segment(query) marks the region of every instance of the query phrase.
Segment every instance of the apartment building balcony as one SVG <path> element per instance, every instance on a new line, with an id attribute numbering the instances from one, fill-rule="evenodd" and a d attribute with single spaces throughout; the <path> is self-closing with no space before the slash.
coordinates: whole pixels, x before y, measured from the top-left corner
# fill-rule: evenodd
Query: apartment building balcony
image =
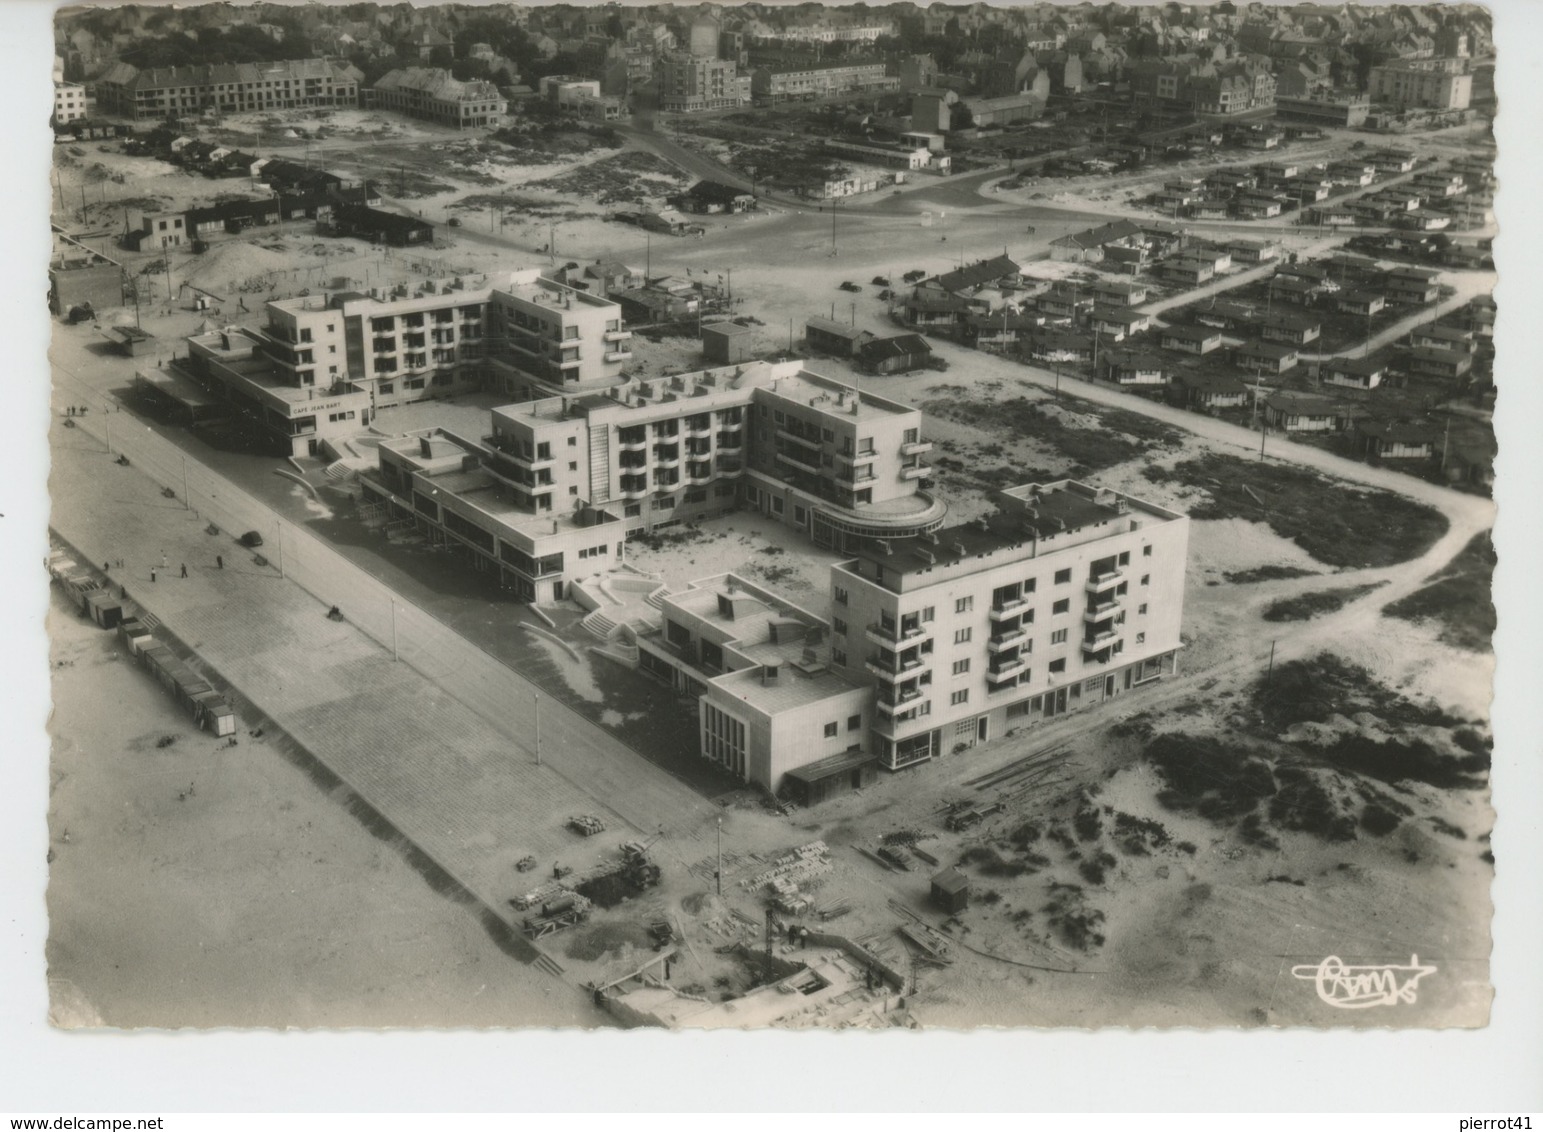
<path id="1" fill-rule="evenodd" d="M 623 499 L 629 500 L 640 499 L 646 496 L 649 492 L 646 478 L 640 481 L 623 478 L 620 483 L 619 495 Z"/>
<path id="2" fill-rule="evenodd" d="M 899 679 L 908 678 L 918 673 L 928 665 L 920 656 L 903 659 L 899 657 L 887 662 L 876 656 L 869 656 L 865 663 L 865 667 L 876 676 L 892 682 Z"/>
<path id="3" fill-rule="evenodd" d="M 721 458 L 717 460 L 717 469 L 720 475 L 737 474 L 743 471 L 744 466 L 742 461 L 738 459 L 725 459 Z"/>
<path id="4" fill-rule="evenodd" d="M 989 612 L 990 619 L 994 622 L 1000 622 L 1020 615 L 1028 607 L 1029 603 L 1023 596 L 993 605 Z"/>
<path id="5" fill-rule="evenodd" d="M 933 448 L 932 442 L 926 441 L 904 442 L 900 447 L 900 454 L 904 457 L 918 456 L 930 452 Z"/>
<path id="6" fill-rule="evenodd" d="M 713 477 L 713 471 L 711 463 L 688 463 L 686 470 L 685 482 L 692 484 L 703 484 L 709 482 Z"/>
<path id="7" fill-rule="evenodd" d="M 703 436 L 710 434 L 713 428 L 710 418 L 705 421 L 698 421 L 689 418 L 684 422 L 684 429 L 688 435 Z"/>
<path id="8" fill-rule="evenodd" d="M 1028 632 L 1021 625 L 1003 633 L 993 636 L 987 640 L 988 652 L 995 654 L 1020 645 L 1028 639 Z"/>
<path id="9" fill-rule="evenodd" d="M 1089 606 L 1083 615 L 1084 623 L 1092 624 L 1110 617 L 1121 609 L 1124 602 L 1118 598 L 1110 598 Z"/>
<path id="10" fill-rule="evenodd" d="M 904 626 L 886 625 L 881 622 L 875 622 L 868 625 L 866 629 L 866 635 L 870 641 L 883 646 L 892 648 L 899 643 L 919 642 L 931 634 L 922 624 Z"/>
<path id="11" fill-rule="evenodd" d="M 1017 687 L 1023 677 L 1017 672 L 1011 674 L 999 675 L 987 673 L 987 689 L 988 695 L 1008 690 Z"/>
<path id="12" fill-rule="evenodd" d="M 905 480 L 917 480 L 927 478 L 931 473 L 931 465 L 920 464 L 903 466 L 900 470 L 900 477 Z"/>
<path id="13" fill-rule="evenodd" d="M 1090 577 L 1085 586 L 1085 591 L 1090 594 L 1095 594 L 1116 584 L 1125 579 L 1126 573 L 1121 568 Z"/>
<path id="14" fill-rule="evenodd" d="M 641 434 L 629 439 L 625 433 L 618 433 L 618 448 L 622 450 L 637 450 L 647 448 L 649 440 L 646 434 Z"/>
<path id="15" fill-rule="evenodd" d="M 603 354 L 603 360 L 606 362 L 620 362 L 631 358 L 633 355 L 631 351 L 623 350 L 617 350 L 613 351 L 608 351 Z M 559 363 L 565 367 L 571 365 L 576 367 L 579 363 L 575 361 L 571 363 Z"/>
<path id="16" fill-rule="evenodd" d="M 653 455 L 653 464 L 658 467 L 665 468 L 676 468 L 680 463 L 680 457 L 677 451 L 655 448 Z"/>
<path id="17" fill-rule="evenodd" d="M 552 363 L 559 371 L 569 371 L 581 369 L 583 362 L 579 359 L 571 359 L 569 360 L 559 360 Z"/>
<path id="18" fill-rule="evenodd" d="M 910 689 L 898 693 L 893 696 L 882 696 L 876 697 L 875 702 L 879 713 L 897 720 L 899 716 L 920 706 L 921 694 L 920 689 Z"/>
<path id="19" fill-rule="evenodd" d="M 716 443 L 719 451 L 734 450 L 739 450 L 744 446 L 741 432 L 737 430 L 732 432 L 719 432 L 716 436 Z"/>
<path id="20" fill-rule="evenodd" d="M 605 331 L 602 336 L 605 342 L 613 344 L 628 341 L 632 336 L 632 332 L 625 330 L 615 330 L 613 331 Z"/>
<path id="21" fill-rule="evenodd" d="M 844 455 L 844 458 L 851 462 L 853 466 L 872 462 L 878 459 L 878 451 L 869 451 L 851 455 Z"/>
<path id="22" fill-rule="evenodd" d="M 993 663 L 988 667 L 988 680 L 1000 680 L 1010 676 L 1015 676 L 1026 671 L 1028 667 L 1027 659 L 1020 655 L 1007 660 Z"/>
<path id="23" fill-rule="evenodd" d="M 555 463 L 555 457 L 549 453 L 543 455 L 539 454 L 524 453 L 507 446 L 494 446 L 509 460 L 520 467 L 530 469 L 547 468 Z M 494 437 L 485 437 L 482 442 L 492 445 Z"/>
<path id="24" fill-rule="evenodd" d="M 1117 630 L 1110 629 L 1093 635 L 1086 636 L 1081 643 L 1084 656 L 1096 654 L 1112 647 L 1118 640 L 1120 635 Z"/>
<path id="25" fill-rule="evenodd" d="M 821 442 L 817 439 L 810 439 L 802 434 L 791 431 L 786 428 L 776 428 L 775 435 L 780 438 L 799 445 L 817 452 L 821 450 Z"/>
<path id="26" fill-rule="evenodd" d="M 819 462 L 810 463 L 784 452 L 777 452 L 776 459 L 780 462 L 785 463 L 802 470 L 816 474 L 823 474 Z"/>

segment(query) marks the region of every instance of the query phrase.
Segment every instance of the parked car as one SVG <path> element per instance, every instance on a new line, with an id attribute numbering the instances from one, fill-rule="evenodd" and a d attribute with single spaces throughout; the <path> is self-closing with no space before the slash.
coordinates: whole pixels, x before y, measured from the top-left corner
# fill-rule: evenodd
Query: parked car
<path id="1" fill-rule="evenodd" d="M 452 217 L 447 220 L 447 225 L 450 227 L 461 227 L 462 221 L 457 217 Z"/>
<path id="2" fill-rule="evenodd" d="M 862 290 L 861 286 L 851 281 L 844 281 L 839 284 L 839 289 L 848 292 L 856 293 Z"/>
<path id="3" fill-rule="evenodd" d="M 264 542 L 262 535 L 257 530 L 251 530 L 243 534 L 239 540 L 242 546 L 253 549 L 263 546 Z"/>

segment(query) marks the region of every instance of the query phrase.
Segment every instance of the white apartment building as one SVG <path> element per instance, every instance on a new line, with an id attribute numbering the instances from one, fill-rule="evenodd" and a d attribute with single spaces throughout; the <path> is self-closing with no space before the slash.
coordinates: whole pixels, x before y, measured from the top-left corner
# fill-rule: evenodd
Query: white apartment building
<path id="1" fill-rule="evenodd" d="M 567 582 L 620 564 L 624 537 L 750 506 L 828 545 L 913 534 L 941 525 L 947 509 L 923 490 L 919 411 L 867 396 L 789 363 L 757 362 L 653 381 L 632 381 L 600 393 L 553 397 L 493 409 L 490 435 L 474 440 L 436 429 L 434 460 L 420 467 L 419 437 L 381 447 L 379 476 L 362 480 L 368 502 L 391 505 L 393 515 L 464 546 L 526 601 L 560 597 Z M 586 542 L 590 528 L 615 523 L 615 536 Z M 813 434 L 812 448 L 788 442 L 794 428 L 801 439 Z M 450 498 L 473 495 L 468 508 L 450 507 Z M 756 447 L 768 449 L 757 471 Z M 436 507 L 421 506 L 411 488 Z"/>
<path id="2" fill-rule="evenodd" d="M 1188 533 L 1188 517 L 1124 495 L 1071 480 L 999 491 L 997 515 L 926 535 L 877 543 L 831 570 L 832 670 L 875 693 L 869 749 L 887 770 L 901 768 L 998 735 L 1012 727 L 1111 699 L 1175 669 L 1179 647 Z"/>
<path id="3" fill-rule="evenodd" d="M 54 85 L 54 103 L 52 123 L 58 125 L 85 118 L 87 114 L 87 104 L 85 88 L 83 84 L 55 80 Z"/>
<path id="4" fill-rule="evenodd" d="M 347 63 L 315 58 L 268 62 L 139 69 L 127 63 L 117 62 L 94 83 L 100 112 L 143 120 L 195 114 L 208 110 L 230 113 L 313 107 L 358 106 L 360 72 Z"/>
<path id="5" fill-rule="evenodd" d="M 394 297 L 347 292 L 266 303 L 266 326 L 226 332 L 243 360 L 238 368 L 224 364 L 229 347 L 214 349 L 219 333 L 189 339 L 191 355 L 206 360 L 197 376 L 250 415 L 293 454 L 319 454 L 326 439 L 356 432 L 380 410 L 419 400 L 490 388 L 519 399 L 598 392 L 625 381 L 622 367 L 631 356 L 618 304 L 542 277 L 538 268 L 426 282 L 417 295 Z M 263 388 L 296 390 L 305 395 L 346 385 L 363 403 L 349 404 L 346 417 L 319 419 L 299 433 L 242 393 L 261 367 Z"/>

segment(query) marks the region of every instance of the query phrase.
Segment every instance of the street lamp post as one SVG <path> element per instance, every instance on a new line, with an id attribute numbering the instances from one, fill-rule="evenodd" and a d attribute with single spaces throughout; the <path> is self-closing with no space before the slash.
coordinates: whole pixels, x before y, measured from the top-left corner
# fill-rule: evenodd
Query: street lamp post
<path id="1" fill-rule="evenodd" d="M 540 699 L 539 694 L 533 694 L 534 712 L 534 733 L 536 765 L 541 766 L 541 742 L 540 719 Z"/>
<path id="2" fill-rule="evenodd" d="M 722 893 L 722 819 L 720 815 L 717 820 L 717 866 L 715 874 L 717 895 L 721 897 Z"/>

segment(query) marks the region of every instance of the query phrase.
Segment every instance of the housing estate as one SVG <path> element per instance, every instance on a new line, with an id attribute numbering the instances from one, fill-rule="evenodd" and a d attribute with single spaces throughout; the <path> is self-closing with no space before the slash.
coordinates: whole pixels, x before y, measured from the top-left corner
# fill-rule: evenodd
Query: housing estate
<path id="1" fill-rule="evenodd" d="M 227 113 L 319 107 L 357 107 L 362 74 L 348 63 L 313 58 L 272 62 L 207 65 L 142 70 L 124 62 L 115 63 L 95 83 L 96 104 L 100 113 L 137 119 L 158 119 L 199 114 L 207 109 Z"/>

